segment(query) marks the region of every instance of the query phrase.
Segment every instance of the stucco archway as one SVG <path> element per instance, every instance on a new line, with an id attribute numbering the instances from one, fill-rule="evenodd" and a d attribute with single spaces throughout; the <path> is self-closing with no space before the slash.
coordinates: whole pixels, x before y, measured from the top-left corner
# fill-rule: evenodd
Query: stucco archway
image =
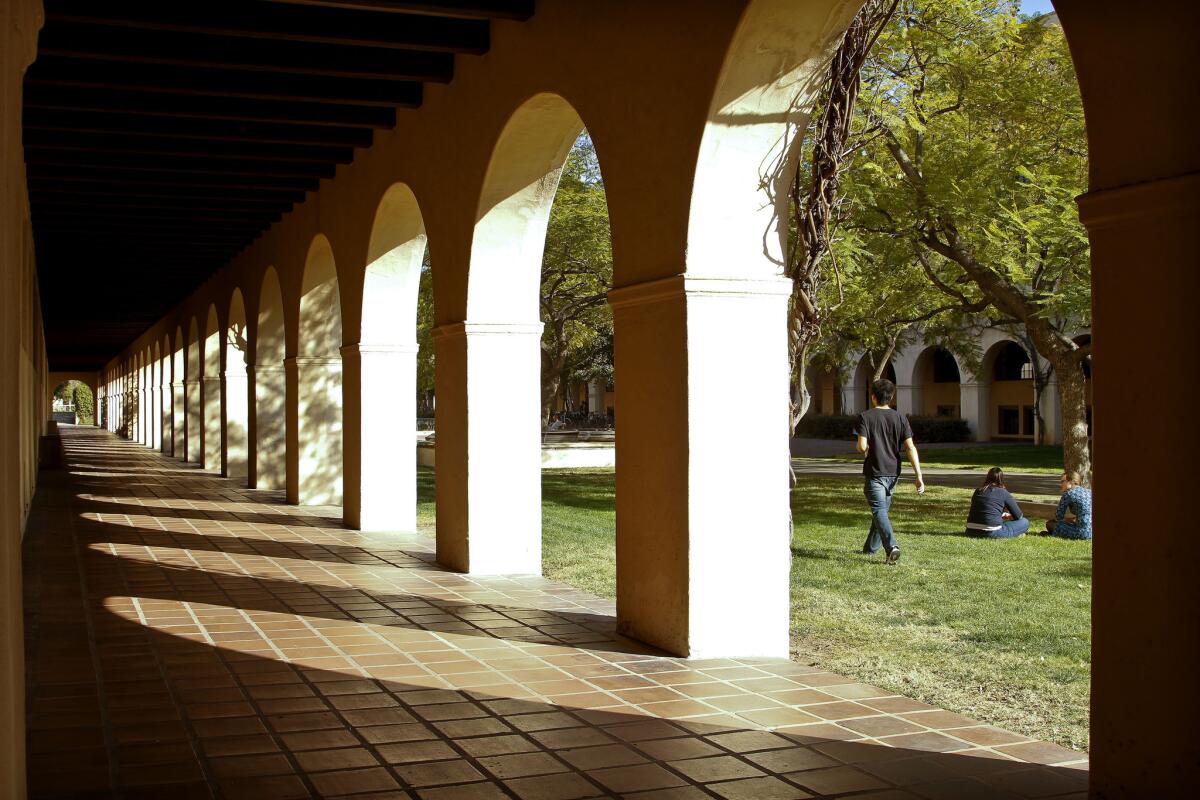
<path id="1" fill-rule="evenodd" d="M 301 292 L 298 337 L 298 355 L 288 361 L 294 369 L 298 412 L 297 484 L 293 502 L 310 505 L 339 505 L 343 496 L 342 367 L 341 352 L 342 338 L 340 295 L 332 248 L 324 235 L 318 235 L 310 245 L 304 268 Z"/>
<path id="2" fill-rule="evenodd" d="M 202 363 L 200 331 L 197 319 L 193 316 L 189 321 L 186 367 L 186 417 L 187 421 L 186 440 L 186 461 L 202 464 L 204 460 L 203 443 L 203 421 L 201 389 L 202 379 Z"/>
<path id="3" fill-rule="evenodd" d="M 437 327 L 434 332 L 437 363 L 437 555 L 439 562 L 461 570 L 480 573 L 541 573 L 540 321 L 538 304 L 541 266 L 550 211 L 562 166 L 584 123 L 570 103 L 556 94 L 538 94 L 521 105 L 510 117 L 493 148 L 475 214 L 468 278 L 466 322 Z M 494 391 L 499 384 L 509 387 L 504 393 Z"/>
<path id="4" fill-rule="evenodd" d="M 416 197 L 406 183 L 389 186 L 375 212 L 367 251 L 359 342 L 344 347 L 346 449 L 344 514 L 348 526 L 365 530 L 416 531 L 416 461 L 412 454 L 416 424 L 417 302 L 427 238 L 423 218 Z"/>
<path id="5" fill-rule="evenodd" d="M 255 487 L 261 489 L 282 490 L 286 488 L 287 468 L 286 440 L 287 432 L 287 381 L 285 375 L 286 336 L 283 299 L 278 276 L 274 268 L 266 267 L 260 292 L 256 337 L 254 342 L 255 442 Z"/>
<path id="6" fill-rule="evenodd" d="M 222 339 L 224 418 L 225 444 L 223 474 L 229 477 L 247 478 L 248 474 L 249 407 L 247 367 L 251 360 L 251 356 L 244 301 L 240 289 L 234 289 L 230 302 L 227 322 Z"/>
<path id="7" fill-rule="evenodd" d="M 223 403 L 221 382 L 222 364 L 222 330 L 216 305 L 212 304 L 208 308 L 201 350 L 203 359 L 201 395 L 202 415 L 202 466 L 207 470 L 221 471 L 223 452 Z"/>

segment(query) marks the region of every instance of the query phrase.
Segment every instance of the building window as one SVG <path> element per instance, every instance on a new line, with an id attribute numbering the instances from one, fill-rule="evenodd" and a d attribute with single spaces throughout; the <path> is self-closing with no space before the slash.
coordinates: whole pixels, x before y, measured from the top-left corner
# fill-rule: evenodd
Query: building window
<path id="1" fill-rule="evenodd" d="M 960 375 L 955 357 L 948 351 L 941 348 L 934 351 L 932 359 L 933 383 L 960 383 Z"/>
<path id="2" fill-rule="evenodd" d="M 1003 344 L 996 355 L 993 367 L 993 380 L 1000 381 L 1012 381 L 1032 378 L 1033 374 L 1030 360 L 1024 349 L 1015 343 L 1008 341 Z"/>
<path id="3" fill-rule="evenodd" d="M 1023 434 L 1031 437 L 1035 435 L 1035 415 L 1033 406 L 1022 406 L 1022 418 Z"/>
<path id="4" fill-rule="evenodd" d="M 954 405 L 936 405 L 936 416 L 941 417 L 958 417 L 958 407 Z"/>
<path id="5" fill-rule="evenodd" d="M 1021 411 L 1019 406 L 1000 406 L 998 409 L 998 426 L 997 431 L 999 436 L 1019 436 L 1021 433 Z"/>

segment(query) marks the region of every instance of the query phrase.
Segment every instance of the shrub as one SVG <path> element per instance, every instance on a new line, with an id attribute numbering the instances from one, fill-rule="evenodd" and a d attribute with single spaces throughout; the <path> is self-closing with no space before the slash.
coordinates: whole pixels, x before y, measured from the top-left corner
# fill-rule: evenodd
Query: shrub
<path id="1" fill-rule="evenodd" d="M 941 417 L 919 416 L 914 415 L 909 417 L 910 425 L 912 429 L 914 441 L 919 444 L 924 443 L 949 442 L 966 442 L 970 440 L 970 433 L 968 425 L 965 419 L 952 417 Z"/>
<path id="2" fill-rule="evenodd" d="M 88 386 L 82 383 L 77 383 L 74 388 L 73 393 L 73 401 L 75 409 L 77 423 L 83 425 L 90 425 L 94 424 L 94 403 L 92 393 Z"/>
<path id="3" fill-rule="evenodd" d="M 818 415 L 808 414 L 800 421 L 796 429 L 796 436 L 802 438 L 833 439 L 840 439 L 845 440 L 854 438 L 854 426 L 857 419 L 857 415 Z"/>

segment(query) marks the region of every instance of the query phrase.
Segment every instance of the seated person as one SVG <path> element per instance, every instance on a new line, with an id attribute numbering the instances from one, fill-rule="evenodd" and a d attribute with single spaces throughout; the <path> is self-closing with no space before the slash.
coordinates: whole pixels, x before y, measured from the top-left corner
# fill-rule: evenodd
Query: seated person
<path id="1" fill-rule="evenodd" d="M 1089 540 L 1093 538 L 1092 525 L 1092 495 L 1090 489 L 1082 485 L 1082 478 L 1078 472 L 1067 472 L 1062 475 L 1060 480 L 1061 498 L 1053 520 L 1048 520 L 1046 524 L 1046 534 L 1066 539 L 1081 540 Z M 1069 522 L 1065 519 L 1068 511 L 1074 515 L 1074 520 Z"/>
<path id="2" fill-rule="evenodd" d="M 552 420 L 549 426 L 549 431 L 558 431 L 562 430 L 566 427 L 566 423 L 562 415 L 554 414 L 552 416 Z"/>
<path id="3" fill-rule="evenodd" d="M 970 536 L 996 538 L 1014 538 L 1024 535 L 1029 527 L 1029 519 L 1024 517 L 1018 503 L 1005 486 L 1003 470 L 998 467 L 992 467 L 987 474 L 984 483 L 973 494 L 965 533 Z"/>

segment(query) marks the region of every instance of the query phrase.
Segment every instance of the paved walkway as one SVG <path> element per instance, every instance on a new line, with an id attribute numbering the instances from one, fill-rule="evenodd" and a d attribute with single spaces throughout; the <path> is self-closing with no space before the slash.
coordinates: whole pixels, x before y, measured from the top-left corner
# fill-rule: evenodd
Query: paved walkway
<path id="1" fill-rule="evenodd" d="M 93 429 L 63 428 L 68 471 L 43 473 L 25 541 L 30 795 L 36 798 L 266 798 L 321 797 L 547 800 L 596 797 L 693 798 L 961 798 L 1085 797 L 1086 757 L 797 663 L 765 659 L 689 661 L 662 656 L 616 635 L 611 603 L 537 577 L 469 578 L 435 566 L 428 536 L 364 536 L 336 524 L 337 510 L 288 507 L 277 494 L 252 491 Z"/>

